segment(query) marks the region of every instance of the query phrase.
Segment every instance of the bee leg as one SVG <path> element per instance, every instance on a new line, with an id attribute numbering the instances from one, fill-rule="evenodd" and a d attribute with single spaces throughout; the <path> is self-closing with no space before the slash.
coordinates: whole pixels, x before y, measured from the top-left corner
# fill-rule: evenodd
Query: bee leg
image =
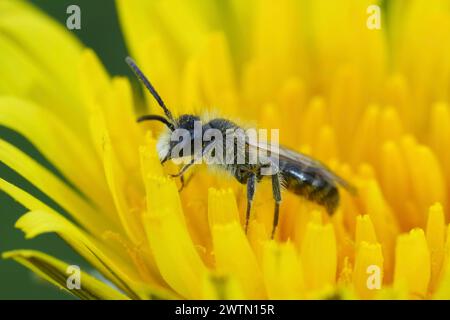
<path id="1" fill-rule="evenodd" d="M 184 176 L 185 175 L 181 175 L 180 178 L 181 186 L 179 190 L 178 191 L 180 192 L 188 185 L 192 178 L 195 173 L 192 173 L 185 181 Z"/>
<path id="2" fill-rule="evenodd" d="M 184 175 L 181 175 L 180 178 L 181 187 L 180 188 L 178 191 L 180 193 L 184 188 L 186 183 L 185 182 Z"/>
<path id="3" fill-rule="evenodd" d="M 177 174 L 172 174 L 169 176 L 174 177 L 178 177 L 183 176 L 183 175 L 187 170 L 188 169 L 194 164 L 195 160 L 194 157 L 189 163 L 183 166 Z"/>
<path id="4" fill-rule="evenodd" d="M 251 174 L 247 181 L 247 203 L 246 216 L 245 229 L 245 233 L 247 233 L 250 216 L 252 202 L 254 197 L 256 186 L 256 174 Z"/>
<path id="5" fill-rule="evenodd" d="M 215 144 L 214 140 L 213 142 L 210 142 L 209 144 L 205 146 L 202 152 L 202 154 L 198 155 L 194 155 L 194 156 L 190 161 L 188 164 L 184 165 L 178 173 L 170 175 L 172 177 L 179 177 L 183 175 L 192 165 L 194 165 L 197 160 L 199 160 L 213 148 Z"/>
<path id="6" fill-rule="evenodd" d="M 271 235 L 271 239 L 273 239 L 275 234 L 276 228 L 278 224 L 279 216 L 279 208 L 281 200 L 281 188 L 280 179 L 278 174 L 274 174 L 273 176 L 272 174 L 272 187 L 273 195 L 275 202 L 274 215 L 273 226 Z"/>

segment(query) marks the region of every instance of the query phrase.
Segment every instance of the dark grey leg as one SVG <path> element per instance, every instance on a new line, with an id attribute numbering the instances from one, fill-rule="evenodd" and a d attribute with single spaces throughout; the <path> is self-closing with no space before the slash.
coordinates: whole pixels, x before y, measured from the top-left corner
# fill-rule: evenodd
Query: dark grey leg
<path id="1" fill-rule="evenodd" d="M 180 171 L 176 174 L 172 174 L 169 176 L 174 177 L 179 177 L 183 175 L 187 170 L 188 169 L 194 164 L 195 160 L 195 158 L 192 158 L 190 162 L 182 167 Z"/>
<path id="2" fill-rule="evenodd" d="M 247 205 L 246 216 L 245 229 L 245 233 L 247 233 L 250 216 L 252 202 L 254 197 L 256 186 L 256 174 L 253 174 L 248 178 L 247 183 Z"/>
<path id="3" fill-rule="evenodd" d="M 211 142 L 207 145 L 204 148 L 201 155 L 194 155 L 188 164 L 184 165 L 178 173 L 170 175 L 172 177 L 179 177 L 183 175 L 193 164 L 194 166 L 195 161 L 206 154 L 211 150 L 215 143 L 214 142 Z"/>
<path id="4" fill-rule="evenodd" d="M 180 192 L 188 185 L 195 173 L 192 173 L 188 178 L 187 180 L 184 179 L 184 175 L 181 175 L 180 178 L 181 186 L 179 190 L 178 191 Z"/>
<path id="5" fill-rule="evenodd" d="M 180 178 L 181 186 L 179 190 L 177 191 L 180 192 L 184 189 L 185 185 L 185 182 L 184 175 L 181 175 Z"/>
<path id="6" fill-rule="evenodd" d="M 272 185 L 273 195 L 275 202 L 274 216 L 273 225 L 271 236 L 272 240 L 274 237 L 279 218 L 279 208 L 281 200 L 281 186 L 279 176 L 278 174 L 274 174 L 273 176 L 272 174 Z"/>

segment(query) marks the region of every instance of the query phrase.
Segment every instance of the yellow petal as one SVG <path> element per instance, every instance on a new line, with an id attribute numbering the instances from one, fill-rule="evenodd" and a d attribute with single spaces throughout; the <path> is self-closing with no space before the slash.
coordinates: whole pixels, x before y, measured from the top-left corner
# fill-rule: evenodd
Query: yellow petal
<path id="1" fill-rule="evenodd" d="M 368 243 L 376 243 L 377 239 L 373 225 L 369 215 L 364 215 L 362 216 L 357 216 L 356 223 L 355 243 L 357 247 L 362 241 L 364 241 Z"/>
<path id="2" fill-rule="evenodd" d="M 208 191 L 208 220 L 211 228 L 215 225 L 225 224 L 233 222 L 239 222 L 239 214 L 235 198 L 232 189 L 220 190 L 209 188 Z"/>
<path id="3" fill-rule="evenodd" d="M 433 296 L 434 299 L 443 300 L 449 300 L 450 298 L 450 263 L 447 263 L 443 268 L 442 277 L 437 289 L 434 295 Z"/>
<path id="4" fill-rule="evenodd" d="M 2 254 L 3 259 L 12 259 L 23 265 L 46 280 L 59 288 L 68 292 L 82 299 L 89 300 L 120 300 L 129 299 L 128 297 L 93 277 L 83 271 L 80 272 L 80 289 L 69 289 L 67 286 L 67 280 L 70 275 L 67 271 L 69 266 L 68 264 L 41 252 L 30 250 L 16 250 L 14 251 L 9 251 Z"/>
<path id="5" fill-rule="evenodd" d="M 179 59 L 179 49 L 175 50 L 172 48 L 173 43 L 169 43 L 168 38 L 155 31 L 162 27 L 161 17 L 159 17 L 158 5 L 156 2 L 136 0 L 126 1 L 118 0 L 117 4 L 119 16 L 123 30 L 126 35 L 126 40 L 132 54 L 142 70 L 149 78 L 168 106 L 178 106 L 177 101 L 181 90 L 178 90 L 179 72 L 180 67 L 177 63 Z M 147 99 L 153 110 L 159 110 L 152 98 L 146 93 Z M 145 37 L 139 30 L 146 30 Z M 179 3 L 174 6 L 184 5 Z M 150 13 L 153 18 L 148 18 Z M 185 39 L 192 39 L 190 36 Z M 158 51 L 153 49 L 158 47 Z"/>
<path id="6" fill-rule="evenodd" d="M 91 126 L 91 132 L 94 136 L 98 134 L 102 134 L 106 130 L 112 142 L 120 164 L 128 173 L 130 179 L 139 174 L 139 170 L 138 147 L 141 141 L 142 135 L 135 120 L 133 101 L 131 87 L 127 79 L 121 77 L 117 77 L 111 80 L 107 72 L 94 52 L 90 50 L 84 50 L 81 57 L 81 62 L 79 68 L 83 98 L 91 113 L 98 113 L 98 116 L 102 118 L 103 123 L 96 127 Z"/>
<path id="7" fill-rule="evenodd" d="M 406 161 L 406 165 L 410 172 L 412 193 L 421 214 L 420 219 L 415 225 L 425 225 L 426 221 L 426 213 L 429 207 L 436 202 L 440 202 L 444 207 L 446 204 L 446 196 L 447 192 L 442 169 L 435 155 L 428 146 L 422 145 L 415 142 L 414 138 L 407 136 L 402 141 L 402 146 Z"/>
<path id="8" fill-rule="evenodd" d="M 447 186 L 450 185 L 450 148 L 447 147 L 450 145 L 450 116 L 449 107 L 448 103 L 436 103 L 433 107 L 431 111 L 429 129 L 430 127 L 429 139 L 430 145 L 439 160 L 445 175 Z M 446 217 L 449 217 L 448 213 Z"/>
<path id="9" fill-rule="evenodd" d="M 113 250 L 103 243 L 87 234 L 55 212 L 39 210 L 29 212 L 21 217 L 16 223 L 16 227 L 20 229 L 24 232 L 27 239 L 33 238 L 38 235 L 51 232 L 55 232 L 71 246 L 108 279 L 109 279 L 132 298 L 144 297 L 152 291 L 139 279 L 137 270 L 131 265 L 128 257 L 123 251 L 117 250 L 117 247 Z"/>
<path id="10" fill-rule="evenodd" d="M 141 223 L 140 213 L 138 210 L 134 210 L 129 200 L 130 196 L 127 196 L 129 192 L 128 190 L 129 182 L 126 176 L 118 164 L 118 160 L 113 150 L 108 136 L 105 133 L 103 147 L 103 160 L 105 169 L 105 173 L 110 190 L 121 222 L 128 236 L 135 244 L 139 244 L 143 242 L 145 238 L 144 230 Z"/>
<path id="11" fill-rule="evenodd" d="M 370 243 L 363 241 L 358 244 L 356 251 L 355 264 L 353 275 L 353 282 L 355 290 L 361 298 L 366 299 L 372 298 L 381 287 L 383 282 L 383 258 L 381 245 L 377 243 Z"/>
<path id="12" fill-rule="evenodd" d="M 365 109 L 363 114 L 359 120 L 355 135 L 355 140 L 352 147 L 352 162 L 362 161 L 371 159 L 372 161 L 377 159 L 376 150 L 374 150 L 373 146 L 377 145 L 377 125 L 380 112 L 379 106 L 375 105 L 370 105 Z"/>
<path id="13" fill-rule="evenodd" d="M 271 92 L 277 91 L 284 79 L 291 75 L 296 74 L 302 65 L 295 63 L 296 59 L 302 59 L 304 53 L 300 47 L 302 42 L 296 41 L 291 41 L 290 37 L 294 31 L 298 37 L 301 37 L 301 24 L 297 23 L 300 21 L 298 3 L 291 0 L 283 0 L 277 3 L 270 1 L 258 1 L 251 7 L 254 11 L 253 26 L 254 38 L 252 51 L 256 63 L 262 72 L 259 72 L 255 84 L 258 88 L 258 94 L 260 97 L 269 98 Z"/>
<path id="14" fill-rule="evenodd" d="M 314 153 L 317 158 L 327 160 L 333 159 L 338 157 L 338 151 L 336 141 L 336 136 L 334 130 L 329 126 L 324 126 L 319 129 L 317 140 L 317 144 L 313 146 Z"/>
<path id="15" fill-rule="evenodd" d="M 224 225 L 217 225 L 213 226 L 212 231 L 213 245 L 216 264 L 216 269 L 221 273 L 235 275 L 245 295 L 245 299 L 261 299 L 265 297 L 265 292 L 261 272 L 255 256 L 240 224 L 236 222 L 232 222 Z"/>
<path id="16" fill-rule="evenodd" d="M 405 168 L 405 160 L 403 155 L 397 143 L 390 140 L 383 143 L 381 150 L 381 162 L 380 166 L 382 171 L 382 179 L 383 187 L 386 188 L 388 194 L 392 195 L 396 189 L 400 194 L 399 194 L 402 199 L 404 198 L 404 194 L 408 189 L 407 181 L 408 175 L 407 168 Z M 389 169 L 393 169 L 390 172 Z"/>
<path id="17" fill-rule="evenodd" d="M 426 229 L 426 237 L 431 258 L 431 268 L 430 291 L 433 292 L 437 287 L 439 279 L 440 281 L 441 270 L 443 263 L 445 252 L 445 221 L 444 214 L 442 206 L 438 203 L 437 203 L 430 207 L 428 215 L 428 219 Z"/>
<path id="18" fill-rule="evenodd" d="M 15 147 L 8 143 L 0 140 L 0 160 L 8 166 L 17 172 L 45 193 L 59 204 L 73 216 L 78 222 L 89 230 L 95 233 L 100 234 L 107 228 L 114 230 L 113 224 L 90 204 L 53 174 L 49 171 L 40 165 L 34 160 Z"/>
<path id="19" fill-rule="evenodd" d="M 2 50 L 2 60 L 8 67 L 1 66 L 2 78 L 8 82 L 9 90 L 0 92 L 28 98 L 45 106 L 61 119 L 69 127 L 75 130 L 84 141 L 87 141 L 85 107 L 80 103 L 78 89 L 77 64 L 79 57 L 81 46 L 74 35 L 26 2 L 6 0 L 1 2 L 0 10 L 3 14 L 0 19 L 0 42 L 7 46 L 8 50 Z M 45 46 L 42 39 L 52 39 L 52 41 L 45 41 Z M 33 30 L 32 37 L 27 30 Z M 47 54 L 53 52 L 58 54 Z"/>
<path id="20" fill-rule="evenodd" d="M 222 33 L 217 32 L 209 35 L 204 51 L 200 55 L 200 82 L 202 86 L 200 89 L 204 96 L 206 105 L 210 106 L 214 106 L 222 110 L 226 109 L 229 113 L 233 112 L 237 102 L 236 91 L 235 76 L 226 38 Z"/>
<path id="21" fill-rule="evenodd" d="M 430 255 L 423 230 L 419 229 L 413 229 L 410 233 L 401 235 L 398 238 L 396 247 L 394 281 L 394 287 L 397 288 L 406 287 L 413 298 L 423 298 L 427 297 L 428 288 L 430 279 Z"/>
<path id="22" fill-rule="evenodd" d="M 336 281 L 337 263 L 337 252 L 335 236 L 332 224 L 322 225 L 310 222 L 307 226 L 306 232 L 301 245 L 301 260 L 303 267 L 305 278 L 305 284 L 307 289 L 311 290 L 321 290 L 328 286 L 334 285 Z"/>
<path id="23" fill-rule="evenodd" d="M 296 251 L 294 245 L 290 242 L 282 244 L 272 241 L 267 241 L 264 246 L 262 267 L 264 279 L 269 299 L 299 299 L 304 297 L 304 284 L 302 267 Z"/>
<path id="24" fill-rule="evenodd" d="M 152 136 L 150 132 L 148 132 L 144 140 L 144 144 L 139 147 L 140 160 L 141 170 L 142 177 L 147 177 L 150 173 L 158 176 L 163 176 L 163 169 L 157 154 L 156 140 Z"/>
<path id="25" fill-rule="evenodd" d="M 143 216 L 143 221 L 149 244 L 160 272 L 165 281 L 178 293 L 185 298 L 198 299 L 202 298 L 202 291 L 201 284 L 207 272 L 207 270 L 196 249 L 189 233 L 184 219 L 177 189 L 174 181 L 158 177 L 152 176 L 145 179 L 147 191 L 147 208 L 148 212 Z"/>
<path id="26" fill-rule="evenodd" d="M 364 206 L 364 212 L 367 212 L 373 224 L 377 238 L 383 247 L 383 251 L 386 281 L 390 282 L 392 278 L 394 259 L 395 239 L 399 231 L 398 230 L 397 222 L 387 202 L 384 198 L 381 190 L 377 182 L 372 178 L 368 178 L 358 190 L 358 193 L 363 200 Z"/>
<path id="27" fill-rule="evenodd" d="M 306 90 L 304 81 L 296 77 L 292 77 L 286 81 L 280 91 L 278 102 L 279 107 L 280 105 L 279 113 L 281 114 L 283 123 L 288 123 L 293 118 L 305 117 L 306 99 Z M 301 137 L 301 128 L 298 134 L 296 128 L 292 128 L 286 127 L 286 130 L 290 130 L 289 134 L 283 135 L 283 139 L 287 139 L 285 144 L 295 146 L 300 144 L 300 142 L 306 137 Z"/>
<path id="28" fill-rule="evenodd" d="M 397 110 L 392 107 L 388 107 L 383 109 L 380 115 L 379 124 L 379 131 L 378 129 L 379 138 L 381 142 L 391 140 L 398 140 L 401 136 L 403 134 L 402 121 L 397 112 Z"/>
<path id="29" fill-rule="evenodd" d="M 445 251 L 443 265 L 441 269 L 441 276 L 439 280 L 437 289 L 433 298 L 438 299 L 443 299 L 447 300 L 450 299 L 450 225 L 448 225 L 446 229 L 446 236 Z"/>
<path id="30" fill-rule="evenodd" d="M 300 128 L 300 141 L 303 143 L 314 144 L 317 134 L 317 128 L 322 126 L 326 124 L 326 117 L 327 113 L 324 98 L 316 97 L 311 99 L 307 108 L 303 116 L 304 118 L 304 124 Z"/>
<path id="31" fill-rule="evenodd" d="M 196 51 L 201 43 L 204 34 L 208 29 L 208 20 L 217 21 L 214 17 L 214 6 L 207 1 L 199 1 L 194 4 L 188 5 L 183 1 L 173 0 L 162 2 L 153 2 L 138 0 L 132 0 L 130 1 L 118 1 L 118 5 L 120 16 L 120 20 L 127 36 L 128 43 L 135 54 L 140 54 L 139 59 L 144 57 L 142 56 L 144 43 L 146 39 L 160 33 L 160 29 L 171 35 L 170 39 L 177 48 L 176 52 L 185 53 L 191 53 Z M 147 30 L 145 35 L 137 30 Z M 175 11 L 171 9 L 175 7 L 179 9 Z"/>
<path id="32" fill-rule="evenodd" d="M 203 294 L 202 299 L 213 300 L 237 300 L 244 299 L 244 294 L 243 296 L 242 290 L 238 282 L 233 277 L 229 276 L 225 276 L 217 274 L 211 274 L 204 280 L 203 290 Z"/>
<path id="33" fill-rule="evenodd" d="M 221 191 L 210 189 L 208 207 L 208 214 L 210 221 L 216 267 L 219 273 L 234 275 L 241 287 L 246 297 L 252 299 L 264 297 L 264 289 L 262 283 L 262 278 L 257 260 L 245 235 L 242 227 L 238 219 L 239 215 L 232 191 L 231 190 Z"/>
<path id="34" fill-rule="evenodd" d="M 92 148 L 88 145 L 83 144 L 78 134 L 76 134 L 60 120 L 43 107 L 37 105 L 33 103 L 18 98 L 2 96 L 0 99 L 0 124 L 16 131 L 26 138 L 72 183 L 95 203 L 107 212 L 112 210 L 111 199 L 107 191 L 104 177 L 101 173 L 99 160 L 92 152 Z M 83 175 L 78 173 L 83 171 Z"/>

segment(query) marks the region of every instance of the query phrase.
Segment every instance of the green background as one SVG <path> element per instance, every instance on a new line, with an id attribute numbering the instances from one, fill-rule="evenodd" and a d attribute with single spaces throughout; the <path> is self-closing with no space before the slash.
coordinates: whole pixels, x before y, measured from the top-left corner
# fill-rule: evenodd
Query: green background
<path id="1" fill-rule="evenodd" d="M 73 33 L 87 46 L 95 50 L 111 74 L 131 75 L 123 59 L 127 54 L 121 32 L 115 7 L 114 0 L 30 0 L 37 6 L 65 26 L 68 15 L 65 11 L 70 4 L 77 4 L 81 10 L 81 30 L 68 31 Z M 55 235 L 43 235 L 31 240 L 25 240 L 22 232 L 14 228 L 15 221 L 27 210 L 0 190 L 0 252 L 15 249 L 37 249 L 61 259 L 69 263 L 79 265 L 84 271 L 94 271 L 74 251 Z M 0 259 L 0 299 L 73 299 L 73 297 L 64 291 L 56 288 L 39 278 L 25 268 L 13 261 Z M 6 128 L 0 126 L 0 138 L 12 143 L 19 147 L 50 169 L 57 171 L 44 158 L 26 139 Z M 53 207 L 58 207 L 51 200 L 16 173 L 0 162 L 0 177 L 17 185 L 37 196 Z"/>

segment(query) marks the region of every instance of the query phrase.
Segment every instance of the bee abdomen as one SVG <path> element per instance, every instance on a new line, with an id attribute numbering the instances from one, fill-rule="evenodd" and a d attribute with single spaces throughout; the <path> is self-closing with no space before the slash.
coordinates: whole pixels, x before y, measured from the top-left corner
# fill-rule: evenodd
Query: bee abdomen
<path id="1" fill-rule="evenodd" d="M 290 191 L 324 207 L 330 215 L 334 213 L 339 203 L 339 194 L 337 186 L 327 180 L 318 173 L 316 172 L 312 172 L 304 171 L 297 167 L 288 167 L 283 169 L 283 176 L 285 181 L 285 185 L 288 191 Z"/>

